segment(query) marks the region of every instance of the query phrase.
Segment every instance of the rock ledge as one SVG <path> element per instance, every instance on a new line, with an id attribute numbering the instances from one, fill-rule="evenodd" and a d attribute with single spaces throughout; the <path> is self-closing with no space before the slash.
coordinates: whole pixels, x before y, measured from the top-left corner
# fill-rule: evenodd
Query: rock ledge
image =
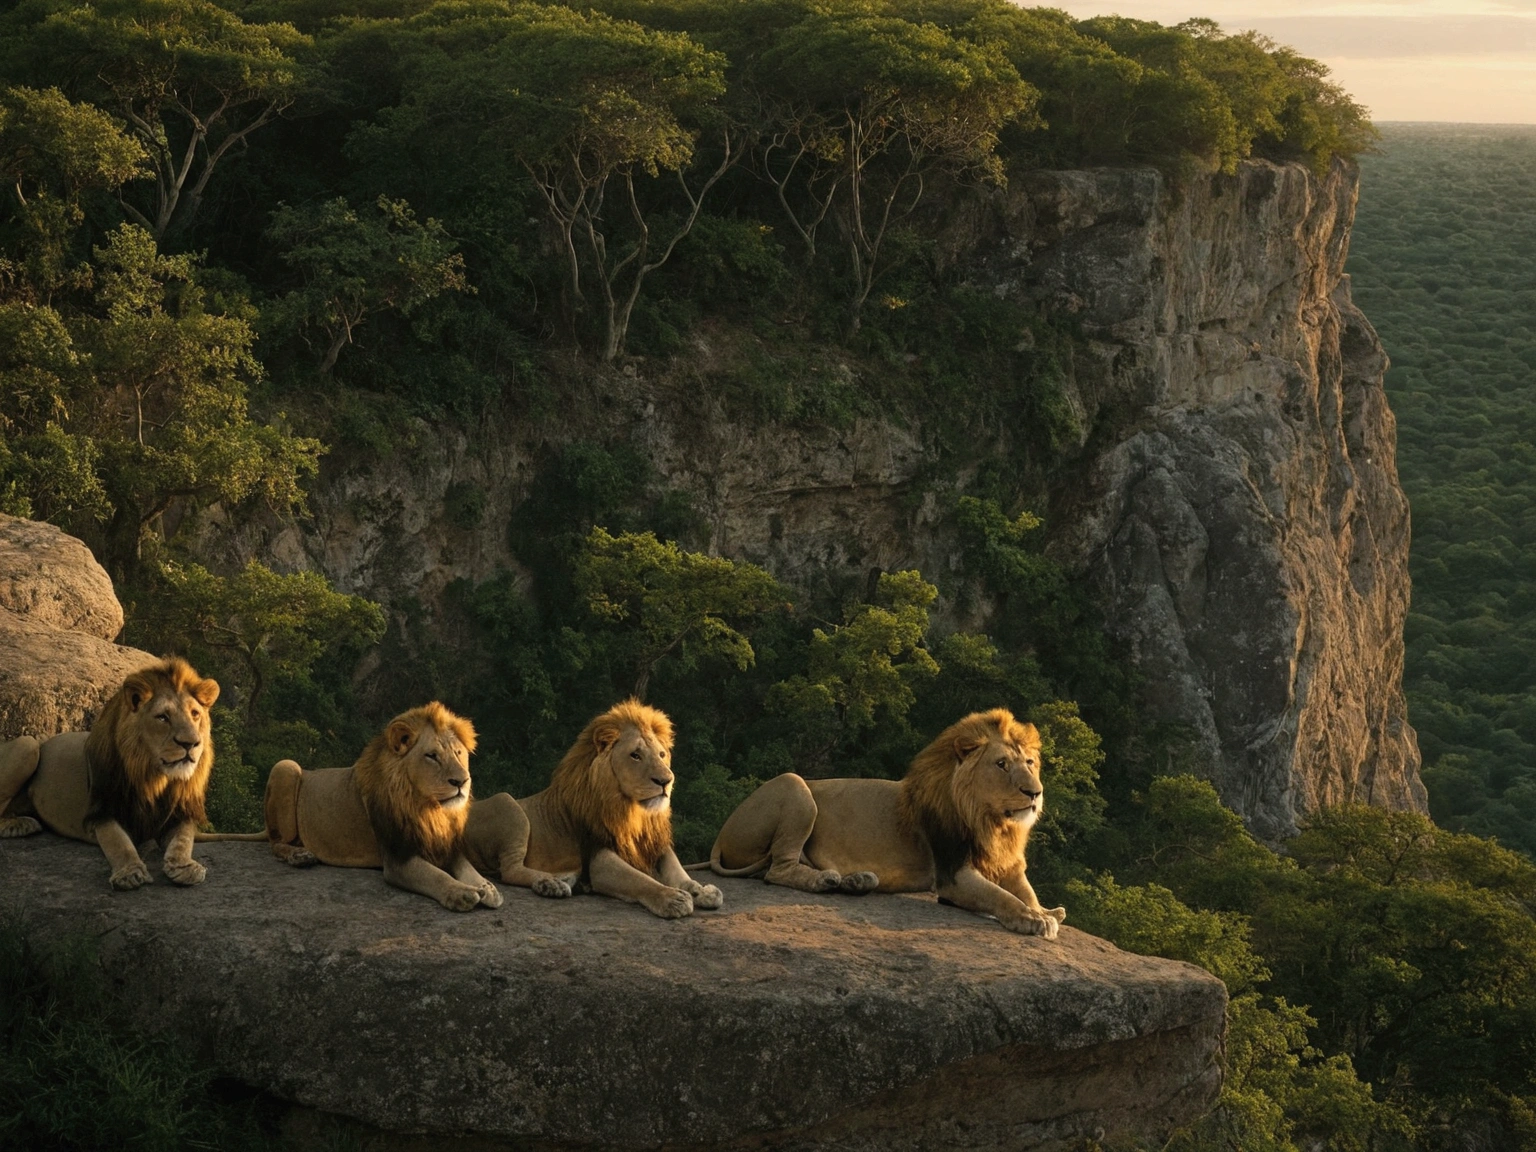
<path id="1" fill-rule="evenodd" d="M 36 934 L 91 933 L 122 999 L 148 1025 L 173 1029 L 224 1073 L 307 1107 L 356 1117 L 395 1133 L 467 1134 L 511 1140 L 516 1148 L 687 1148 L 903 1150 L 1036 1148 L 1095 1133 L 1157 1135 L 1200 1114 L 1217 1092 L 1226 995 L 1221 983 L 1190 965 L 1132 955 L 1067 927 L 1057 942 L 1014 936 L 985 920 L 925 897 L 820 898 L 744 880 L 724 881 L 726 909 L 671 923 L 601 896 L 549 902 L 513 888 L 502 910 L 458 915 L 386 886 L 377 872 L 324 867 L 301 873 L 274 860 L 260 844 L 199 845 L 209 880 L 185 891 L 162 881 L 135 893 L 111 893 L 99 852 L 46 834 L 0 844 L 0 892 Z"/>

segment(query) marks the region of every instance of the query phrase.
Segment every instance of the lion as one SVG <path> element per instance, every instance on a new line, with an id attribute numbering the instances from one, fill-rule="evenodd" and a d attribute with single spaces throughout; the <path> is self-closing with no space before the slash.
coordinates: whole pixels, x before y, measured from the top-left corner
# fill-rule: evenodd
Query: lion
<path id="1" fill-rule="evenodd" d="M 498 866 L 505 882 L 523 885 L 551 879 L 567 888 L 579 881 L 599 893 L 640 904 L 659 917 L 671 919 L 721 907 L 724 898 L 717 886 L 701 884 L 689 877 L 672 849 L 670 799 L 674 778 L 669 762 L 675 733 L 668 716 L 631 698 L 590 720 L 557 767 L 547 789 L 519 802 L 504 794 L 476 805 L 470 814 L 467 834 L 472 858 Z M 525 812 L 529 832 L 519 838 L 507 818 L 513 805 Z"/>
<path id="2" fill-rule="evenodd" d="M 1066 909 L 1043 909 L 1026 876 L 1025 847 L 1029 833 L 1043 812 L 1039 733 L 1033 725 L 1019 722 L 1005 709 L 970 714 L 945 730 L 915 758 L 901 782 L 873 779 L 806 780 L 791 772 L 764 783 L 730 815 L 716 839 L 708 866 L 719 876 L 763 876 L 765 881 L 807 891 L 852 893 L 936 891 L 941 901 L 996 918 L 1008 930 L 1055 939 Z"/>
<path id="3" fill-rule="evenodd" d="M 465 828 L 471 806 L 471 782 L 468 761 L 478 742 L 472 724 L 435 701 L 397 715 L 366 747 L 352 767 L 306 770 L 293 760 L 280 760 L 269 774 L 264 801 L 266 836 L 276 857 L 300 868 L 318 863 L 346 867 L 381 868 L 386 881 L 393 886 L 430 897 L 452 911 L 500 907 L 504 899 L 494 885 L 483 877 L 466 855 Z"/>
<path id="4" fill-rule="evenodd" d="M 191 856 L 196 827 L 206 819 L 205 800 L 214 758 L 209 712 L 221 692 L 217 681 L 201 677 L 185 659 L 169 657 L 129 675 L 88 732 L 63 733 L 41 742 L 26 736 L 0 746 L 0 837 L 26 836 L 44 827 L 58 834 L 99 845 L 111 866 L 110 883 L 115 890 L 134 890 L 152 881 L 135 845 L 154 839 L 163 849 L 162 874 L 175 885 L 194 885 L 206 879 L 206 869 Z"/>

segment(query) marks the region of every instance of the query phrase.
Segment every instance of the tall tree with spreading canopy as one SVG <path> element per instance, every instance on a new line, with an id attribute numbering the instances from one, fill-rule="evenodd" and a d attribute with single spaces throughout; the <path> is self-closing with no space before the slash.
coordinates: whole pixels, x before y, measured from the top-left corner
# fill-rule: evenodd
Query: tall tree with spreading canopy
<path id="1" fill-rule="evenodd" d="M 158 241 L 194 217 L 214 172 L 227 155 L 294 102 L 304 81 L 296 55 L 310 40 L 288 24 L 252 24 L 208 0 L 102 0 L 98 3 L 62 7 L 35 21 L 33 7 L 21 8 L 8 22 L 7 72 L 34 75 L 120 115 L 146 150 L 155 181 L 150 204 L 142 206 L 125 197 L 123 209 Z"/>
<path id="2" fill-rule="evenodd" d="M 771 121 L 761 153 L 762 167 L 792 228 L 814 255 L 818 228 L 831 215 L 847 250 L 851 280 L 850 323 L 857 329 L 864 306 L 888 264 L 883 259 L 891 232 L 916 210 L 936 175 L 1001 184 L 1005 174 L 996 148 L 1003 125 L 1031 120 L 1038 96 L 994 45 L 972 43 L 941 28 L 859 5 L 814 12 L 779 34 L 751 71 L 764 91 Z"/>
<path id="3" fill-rule="evenodd" d="M 470 162 L 495 166 L 509 160 L 525 173 L 543 204 L 563 267 L 571 313 L 593 302 L 601 309 L 603 359 L 611 360 L 622 351 L 633 312 L 646 278 L 664 264 L 695 223 L 710 191 L 744 153 L 747 139 L 715 107 L 725 90 L 724 59 L 681 34 L 652 31 L 634 23 L 555 6 L 516 3 L 469 11 L 440 5 L 407 27 L 420 39 L 403 103 L 381 118 L 385 129 L 406 137 L 439 130 L 445 120 L 457 121 Z M 694 173 L 700 134 L 706 132 L 714 147 L 700 172 Z"/>

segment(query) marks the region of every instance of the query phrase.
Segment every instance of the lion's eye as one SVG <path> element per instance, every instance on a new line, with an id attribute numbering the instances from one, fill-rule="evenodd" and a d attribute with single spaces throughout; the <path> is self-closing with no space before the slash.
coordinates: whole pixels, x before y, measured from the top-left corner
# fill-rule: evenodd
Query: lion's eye
<path id="1" fill-rule="evenodd" d="M 430 760 L 436 761 L 440 760 L 438 754 L 434 751 L 426 754 L 426 758 Z"/>
<path id="2" fill-rule="evenodd" d="M 996 765 L 1000 770 L 1007 771 L 1008 767 L 1008 762 L 1005 758 L 1001 758 L 996 761 Z"/>
<path id="3" fill-rule="evenodd" d="M 630 753 L 630 757 L 635 760 L 639 760 L 643 758 L 639 749 L 635 749 Z"/>
<path id="4" fill-rule="evenodd" d="M 163 722 L 168 724 L 171 722 L 168 714 L 162 712 L 157 718 Z"/>

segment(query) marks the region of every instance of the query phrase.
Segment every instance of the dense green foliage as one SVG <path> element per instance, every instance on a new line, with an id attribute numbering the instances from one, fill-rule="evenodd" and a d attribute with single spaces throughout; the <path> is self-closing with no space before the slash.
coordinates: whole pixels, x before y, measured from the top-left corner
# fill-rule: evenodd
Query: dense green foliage
<path id="1" fill-rule="evenodd" d="M 476 790 L 535 791 L 580 724 L 619 695 L 639 691 L 678 721 L 676 836 L 684 856 L 703 856 L 724 815 L 759 781 L 782 771 L 894 776 L 936 730 L 973 708 L 1006 705 L 1041 727 L 1051 801 L 1030 861 L 1044 895 L 1126 946 L 1203 963 L 1233 990 L 1227 1094 L 1178 1148 L 1440 1148 L 1470 1124 L 1504 1148 L 1528 1135 L 1535 1096 L 1530 866 L 1486 841 L 1371 811 L 1330 813 L 1283 857 L 1251 840 L 1206 784 L 1153 771 L 1175 760 L 1178 736 L 1139 723 L 1134 685 L 1083 595 L 1045 555 L 1021 494 L 1082 431 L 1061 392 L 1074 332 L 961 283 L 933 239 L 934 210 L 1034 164 L 1153 162 L 1176 174 L 1262 156 L 1325 165 L 1370 143 L 1370 126 L 1317 65 L 1253 36 L 1015 7 L 1000 0 L 608 0 L 591 9 L 508 0 L 253 0 L 221 7 L 203 0 L 21 0 L 0 10 L 0 508 L 53 520 L 89 540 L 130 601 L 130 640 L 185 651 L 223 681 L 212 814 L 227 829 L 256 823 L 263 767 L 279 757 L 344 764 L 390 712 L 436 694 L 477 721 Z M 519 570 L 452 589 L 432 619 L 402 591 L 387 612 L 306 572 L 280 574 L 197 548 L 210 523 L 280 525 L 305 513 L 305 490 L 327 449 L 365 462 L 418 448 L 428 422 L 467 431 L 496 406 L 558 414 L 637 356 L 745 420 L 839 426 L 866 412 L 925 418 L 942 467 L 959 464 L 978 427 L 1028 429 L 961 489 L 949 475 L 934 487 L 963 544 L 956 571 L 824 575 L 789 589 L 755 566 L 707 555 L 705 526 L 632 442 L 557 437 L 506 530 Z M 0 932 L 7 1069 L 31 1094 L 16 1123 L 35 1146 L 92 1147 L 103 1117 L 121 1117 L 152 1146 L 177 1146 L 211 1105 L 195 1070 L 113 1023 L 84 958 L 36 954 Z M 985 635 L 937 628 L 934 606 L 984 594 L 997 606 Z M 449 489 L 442 515 L 463 529 L 483 524 L 486 496 L 463 482 Z M 109 1064 L 123 1074 L 79 1098 L 43 1089 Z M 354 672 L 366 657 L 368 698 L 354 698 Z"/>
<path id="2" fill-rule="evenodd" d="M 1441 825 L 1491 836 L 1536 856 L 1536 132 L 1530 129 L 1403 126 L 1388 130 L 1381 154 L 1366 161 L 1350 265 L 1356 297 L 1377 327 L 1393 363 L 1386 384 L 1399 427 L 1398 467 L 1413 509 L 1412 596 L 1405 678 L 1412 722 L 1419 732 L 1433 814 Z"/>

